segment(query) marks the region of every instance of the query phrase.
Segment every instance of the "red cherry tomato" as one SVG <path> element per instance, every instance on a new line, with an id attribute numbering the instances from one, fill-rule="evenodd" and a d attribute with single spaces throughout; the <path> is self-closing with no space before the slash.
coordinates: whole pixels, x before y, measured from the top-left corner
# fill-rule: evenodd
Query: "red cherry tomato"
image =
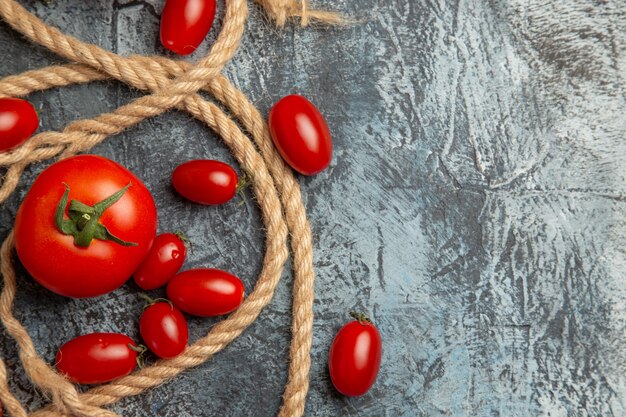
<path id="1" fill-rule="evenodd" d="M 182 164 L 175 168 L 172 175 L 172 183 L 177 192 L 191 201 L 204 205 L 222 204 L 230 200 L 235 195 L 238 181 L 238 177 L 235 171 L 229 165 L 219 161 L 211 160 L 193 160 Z"/>
<path id="2" fill-rule="evenodd" d="M 329 360 L 329 369 L 332 382 L 336 389 L 341 393 L 348 396 L 357 396 L 366 393 L 375 382 L 380 366 L 382 351 L 382 343 L 380 335 L 376 327 L 363 316 L 358 316 L 357 320 L 350 322 L 343 326 L 337 334 L 330 349 Z"/>
<path id="3" fill-rule="evenodd" d="M 65 159 L 50 166 L 37 177 L 18 211 L 15 222 L 15 243 L 18 256 L 26 269 L 41 285 L 61 295 L 72 297 L 91 297 L 107 293 L 119 287 L 132 275 L 146 255 L 155 236 L 157 219 L 155 204 L 150 193 L 140 180 L 125 168 L 110 160 L 94 155 L 83 155 Z"/>
<path id="4" fill-rule="evenodd" d="M 206 317 L 224 315 L 237 309 L 244 299 L 244 286 L 240 279 L 226 272 L 216 269 L 195 269 L 182 272 L 173 278 L 167 286 L 167 295 L 174 305 L 186 313 L 198 316 Z"/>
<path id="5" fill-rule="evenodd" d="M 134 279 L 138 286 L 145 290 L 150 290 L 158 288 L 164 285 L 178 273 L 186 258 L 186 247 L 184 239 L 178 234 L 170 233 L 166 233 L 157 236 L 154 241 L 144 260 L 134 274 Z"/>
<path id="6" fill-rule="evenodd" d="M 39 123 L 39 119 L 34 107 L 27 101 L 16 98 L 0 98 L 0 151 L 5 151 L 15 147 L 21 144 L 29 138 L 38 129 Z"/>
<path id="7" fill-rule="evenodd" d="M 192 53 L 202 42 L 208 33 L 212 25 L 215 14 L 216 4 L 215 0 L 166 0 L 161 19 L 160 35 L 161 41 L 164 47 L 180 55 L 186 55 Z"/>
<path id="8" fill-rule="evenodd" d="M 329 129 L 323 117 L 317 108 L 304 97 L 297 95 L 290 95 L 283 98 L 274 105 L 269 114 L 269 126 L 273 142 L 285 161 L 294 169 L 303 175 L 313 175 L 318 173 L 328 166 L 332 158 L 332 141 Z"/>
<path id="9" fill-rule="evenodd" d="M 136 346 L 135 342 L 125 335 L 114 333 L 92 333 L 75 338 L 61 346 L 56 356 L 56 367 L 63 374 L 67 375 L 71 381 L 81 384 L 101 384 L 130 374 L 136 367 L 137 352 L 128 346 Z"/>
<path id="10" fill-rule="evenodd" d="M 166 302 L 158 302 L 146 308 L 140 319 L 140 333 L 144 342 L 149 349 L 158 356 L 165 359 L 176 357 L 185 350 L 188 340 L 188 328 L 186 320 L 180 311 L 175 307 Z"/>

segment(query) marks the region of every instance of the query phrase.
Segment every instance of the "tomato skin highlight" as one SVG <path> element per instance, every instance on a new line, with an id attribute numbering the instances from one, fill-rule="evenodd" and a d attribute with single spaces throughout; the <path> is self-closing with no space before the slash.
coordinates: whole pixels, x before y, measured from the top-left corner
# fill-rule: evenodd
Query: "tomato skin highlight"
<path id="1" fill-rule="evenodd" d="M 194 269 L 180 273 L 171 280 L 167 287 L 167 296 L 174 305 L 184 312 L 196 316 L 209 317 L 227 314 L 237 309 L 244 299 L 244 286 L 240 279 L 233 275 L 217 269 Z"/>
<path id="2" fill-rule="evenodd" d="M 138 286 L 144 290 L 150 290 L 158 288 L 164 285 L 176 275 L 185 261 L 187 252 L 185 242 L 177 235 L 173 233 L 165 233 L 157 236 L 143 261 L 133 275 L 135 281 Z"/>
<path id="3" fill-rule="evenodd" d="M 20 145 L 33 135 L 39 126 L 39 121 L 37 113 L 32 104 L 25 100 L 16 98 L 0 98 L 0 152 L 9 150 Z"/>
<path id="4" fill-rule="evenodd" d="M 158 302 L 151 305 L 145 309 L 140 319 L 140 333 L 143 340 L 147 347 L 158 357 L 166 359 L 173 358 L 179 355 L 185 350 L 188 340 L 188 328 L 186 320 L 180 311 L 175 307 L 166 302 Z"/>
<path id="5" fill-rule="evenodd" d="M 365 394 L 375 382 L 380 366 L 382 351 L 382 342 L 379 332 L 373 324 L 360 322 L 356 320 L 345 324 L 336 335 L 329 353 L 329 369 L 332 383 L 339 392 L 347 396 L 357 396 Z"/>
<path id="6" fill-rule="evenodd" d="M 290 166 L 298 172 L 305 175 L 314 175 L 328 167 L 332 158 L 332 140 L 330 132 L 325 120 L 317 108 L 304 97 L 297 95 L 289 95 L 278 101 L 272 108 L 269 114 L 269 125 L 271 136 L 276 147 L 283 158 Z"/>
<path id="7" fill-rule="evenodd" d="M 160 38 L 163 46 L 177 54 L 182 55 L 187 55 L 195 51 L 202 42 L 208 33 L 213 23 L 215 15 L 216 4 L 215 0 L 166 0 L 164 8 L 162 12 L 160 30 Z"/>
<path id="8" fill-rule="evenodd" d="M 238 178 L 237 174 L 231 166 L 222 162 L 213 160 L 193 160 L 182 164 L 175 168 L 172 174 L 172 183 L 177 192 L 187 199 L 196 203 L 207 205 L 213 205 L 222 204 L 232 199 L 237 190 Z"/>
<path id="9" fill-rule="evenodd" d="M 151 194 L 139 179 L 121 165 L 102 157 L 94 155 L 81 155 L 62 160 L 45 169 L 34 182 L 19 208 L 15 222 L 15 245 L 18 256 L 25 268 L 34 279 L 48 289 L 61 295 L 78 298 L 98 296 L 109 292 L 121 286 L 135 271 L 146 255 L 156 234 L 157 218 L 156 208 Z M 138 246 L 123 246 L 115 242 L 95 239 L 86 247 L 79 247 L 74 242 L 74 237 L 60 232 L 54 221 L 55 210 L 65 190 L 64 182 L 70 186 L 69 198 L 91 206 L 130 184 L 129 188 L 117 202 L 103 212 L 100 221 L 113 234 L 129 242 L 134 242 Z"/>
<path id="10" fill-rule="evenodd" d="M 135 342 L 126 335 L 115 333 L 93 333 L 74 338 L 60 347 L 56 357 L 56 366 L 60 373 L 65 374 L 73 382 L 81 384 L 98 384 L 105 383 L 130 374 L 136 367 L 137 352 L 127 346 L 129 345 L 136 346 Z"/>

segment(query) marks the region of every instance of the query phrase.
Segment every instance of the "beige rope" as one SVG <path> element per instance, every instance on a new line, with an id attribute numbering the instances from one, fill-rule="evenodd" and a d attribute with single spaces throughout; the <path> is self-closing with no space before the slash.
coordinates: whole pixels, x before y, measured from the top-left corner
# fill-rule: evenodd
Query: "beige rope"
<path id="1" fill-rule="evenodd" d="M 103 79 L 111 77 L 151 93 L 110 113 L 71 123 L 61 132 L 40 133 L 12 152 L 0 155 L 0 165 L 8 167 L 0 189 L 0 202 L 5 201 L 14 190 L 24 169 L 30 164 L 60 155 L 67 156 L 89 149 L 109 136 L 173 108 L 183 109 L 205 123 L 220 135 L 244 170 L 252 175 L 255 195 L 261 208 L 267 233 L 263 267 L 253 291 L 237 311 L 214 327 L 207 335 L 187 348 L 181 356 L 171 360 L 164 360 L 111 383 L 94 388 L 83 394 L 46 364 L 37 353 L 29 334 L 12 313 L 16 284 L 12 262 L 13 236 L 11 232 L 0 249 L 1 270 L 5 284 L 0 299 L 0 317 L 8 332 L 17 342 L 20 359 L 29 378 L 53 400 L 50 405 L 31 414 L 37 416 L 112 416 L 116 414 L 99 407 L 142 392 L 174 377 L 184 370 L 202 364 L 243 332 L 271 300 L 287 257 L 286 242 L 289 230 L 294 260 L 294 302 L 289 374 L 280 416 L 299 416 L 303 414 L 308 384 L 312 327 L 313 273 L 311 235 L 297 182 L 272 145 L 264 119 L 247 98 L 218 72 L 234 54 L 241 38 L 247 14 L 245 0 L 228 0 L 223 29 L 208 55 L 195 65 L 167 60 L 161 57 L 121 57 L 92 45 L 85 44 L 45 24 L 12 0 L 0 0 L 0 14 L 6 22 L 33 41 L 78 64 L 43 68 L 0 80 L 0 96 L 24 96 L 34 91 Z M 333 23 L 341 21 L 335 14 L 310 11 L 306 0 L 297 11 L 293 1 L 264 0 L 259 2 L 281 26 L 288 17 L 300 16 L 304 26 L 310 19 Z M 0 361 L 0 397 L 11 416 L 25 416 L 26 412 L 8 389 L 5 369 Z M 248 139 L 237 125 L 220 108 L 196 94 L 201 89 L 210 93 L 223 104 L 250 134 L 253 142 Z"/>
<path id="2" fill-rule="evenodd" d="M 309 0 L 253 0 L 262 6 L 279 27 L 283 27 L 289 18 L 301 18 L 301 26 L 306 26 L 311 22 L 329 25 L 340 25 L 348 23 L 348 21 L 336 13 L 310 9 L 309 4 Z"/>

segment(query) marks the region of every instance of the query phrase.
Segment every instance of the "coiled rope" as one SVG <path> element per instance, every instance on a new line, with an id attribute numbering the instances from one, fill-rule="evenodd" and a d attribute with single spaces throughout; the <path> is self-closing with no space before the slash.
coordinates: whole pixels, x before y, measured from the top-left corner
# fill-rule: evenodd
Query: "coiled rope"
<path id="1" fill-rule="evenodd" d="M 49 131 L 37 134 L 18 148 L 0 155 L 0 166 L 6 169 L 0 188 L 0 204 L 13 193 L 25 168 L 31 164 L 55 157 L 64 158 L 90 149 L 107 138 L 152 117 L 173 109 L 183 110 L 205 123 L 219 135 L 242 167 L 252 178 L 253 188 L 267 230 L 263 266 L 254 289 L 238 310 L 212 328 L 208 334 L 191 345 L 178 358 L 161 360 L 130 375 L 82 393 L 40 357 L 28 332 L 13 314 L 16 280 L 12 259 L 14 248 L 13 231 L 9 233 L 0 250 L 0 269 L 4 282 L 0 300 L 0 318 L 10 336 L 16 341 L 22 366 L 33 384 L 51 399 L 50 405 L 29 413 L 9 390 L 5 365 L 0 359 L 0 399 L 11 417 L 46 416 L 112 417 L 117 415 L 103 407 L 166 382 L 185 370 L 204 363 L 240 335 L 258 316 L 271 300 L 289 254 L 287 243 L 289 236 L 293 262 L 294 285 L 293 289 L 292 334 L 288 378 L 279 417 L 303 415 L 308 390 L 313 317 L 314 277 L 311 234 L 298 183 L 273 146 L 264 118 L 246 96 L 221 75 L 222 68 L 233 57 L 240 43 L 248 13 L 246 0 L 227 0 L 223 27 L 208 55 L 195 64 L 154 56 L 121 56 L 81 41 L 47 25 L 13 0 L 0 0 L 0 15 L 9 25 L 32 41 L 46 47 L 74 64 L 51 66 L 0 79 L 0 97 L 21 97 L 37 91 L 112 78 L 149 93 L 111 112 L 69 123 L 62 132 Z M 312 20 L 334 25 L 343 22 L 335 13 L 310 10 L 307 0 L 256 0 L 281 27 L 289 18 L 299 17 L 303 26 Z M 222 107 L 200 97 L 200 91 L 210 94 Z"/>

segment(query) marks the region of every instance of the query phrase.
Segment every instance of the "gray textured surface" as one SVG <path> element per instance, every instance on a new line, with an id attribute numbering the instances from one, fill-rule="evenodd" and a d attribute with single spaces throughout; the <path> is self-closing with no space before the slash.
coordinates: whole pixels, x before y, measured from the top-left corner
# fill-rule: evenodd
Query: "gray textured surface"
<path id="1" fill-rule="evenodd" d="M 335 155 L 331 168 L 318 176 L 300 180 L 314 234 L 317 275 L 312 373 L 307 415 L 318 416 L 626 416 L 626 4 L 622 1 L 566 1 L 547 6 L 540 0 L 484 1 L 326 1 L 313 2 L 365 20 L 363 24 L 341 30 L 287 29 L 278 32 L 255 6 L 241 49 L 226 74 L 265 111 L 280 97 L 294 91 L 308 96 L 326 116 L 334 136 Z M 127 165 L 145 180 L 157 199 L 161 231 L 183 228 L 197 245 L 187 267 L 210 265 L 234 271 L 251 287 L 260 265 L 264 240 L 258 211 L 250 197 L 222 207 L 202 208 L 181 201 L 170 189 L 168 174 L 174 166 L 190 158 L 207 157 L 233 161 L 217 137 L 186 115 L 171 112 L 107 141 L 93 150 Z M 287 271 L 273 302 L 245 334 L 208 363 L 147 394 L 121 403 L 115 409 L 130 416 L 272 416 L 278 411 L 288 360 L 291 276 Z M 61 342 L 88 331 L 122 331 L 134 336 L 141 304 L 131 284 L 97 300 L 66 300 L 42 289 L 21 273 L 17 316 L 28 324 L 40 350 L 50 361 Z M 46 21 L 82 39 L 121 53 L 162 53 L 156 34 L 162 0 L 101 2 L 55 1 L 51 6 L 32 0 L 25 3 Z M 377 384 L 366 396 L 349 400 L 334 393 L 326 372 L 326 356 L 332 337 L 354 307 L 369 311 L 384 338 L 383 364 Z M 92 116 L 128 101 L 137 94 L 112 81 L 32 95 L 42 114 L 42 129 L 58 129 L 76 118 Z M 27 42 L 0 23 L 1 75 L 8 75 L 60 60 Z M 34 407 L 44 399 L 32 389 L 18 365 L 14 343 L 2 336 L 0 349 L 11 370 L 11 384 L 20 399 Z M 2 238 L 10 227 L 19 201 L 42 166 L 31 168 L 16 193 L 0 212 Z M 200 336 L 215 322 L 211 320 L 191 320 L 192 339 Z"/>

